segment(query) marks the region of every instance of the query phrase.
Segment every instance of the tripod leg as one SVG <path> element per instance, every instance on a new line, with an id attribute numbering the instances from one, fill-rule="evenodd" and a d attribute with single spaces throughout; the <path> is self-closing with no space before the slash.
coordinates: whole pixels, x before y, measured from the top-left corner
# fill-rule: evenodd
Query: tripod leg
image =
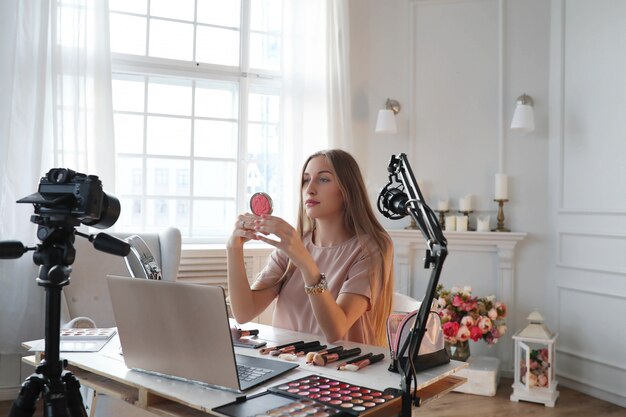
<path id="1" fill-rule="evenodd" d="M 37 400 L 40 395 L 45 384 L 41 376 L 36 374 L 33 374 L 28 377 L 22 385 L 18 394 L 18 395 L 13 404 L 8 417 L 29 417 L 33 416 L 36 409 L 36 404 Z"/>
<path id="2" fill-rule="evenodd" d="M 64 371 L 62 379 L 65 382 L 67 399 L 67 405 L 69 413 L 69 417 L 88 417 L 84 407 L 83 400 L 80 390 L 80 384 L 77 378 L 69 371 Z"/>

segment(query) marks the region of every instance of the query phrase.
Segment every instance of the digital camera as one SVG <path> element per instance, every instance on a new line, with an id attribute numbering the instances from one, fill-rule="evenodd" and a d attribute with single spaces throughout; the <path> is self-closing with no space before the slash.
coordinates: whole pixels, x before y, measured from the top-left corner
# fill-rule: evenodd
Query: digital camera
<path id="1" fill-rule="evenodd" d="M 112 195 L 107 195 L 102 188 L 102 183 L 97 176 L 82 174 L 66 168 L 53 168 L 40 180 L 38 192 L 17 201 L 19 203 L 32 203 L 35 208 L 35 213 L 43 217 L 70 216 L 89 226 L 102 229 L 112 226 L 117 220 L 120 214 L 120 201 Z"/>

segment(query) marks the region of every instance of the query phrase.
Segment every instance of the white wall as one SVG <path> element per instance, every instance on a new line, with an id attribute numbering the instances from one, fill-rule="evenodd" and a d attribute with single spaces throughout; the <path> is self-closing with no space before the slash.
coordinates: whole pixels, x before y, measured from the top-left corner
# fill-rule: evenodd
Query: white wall
<path id="1" fill-rule="evenodd" d="M 502 168 L 509 176 L 509 203 L 505 205 L 506 224 L 514 231 L 529 233 L 516 249 L 515 292 L 509 323 L 509 336 L 526 325 L 526 316 L 536 307 L 546 318 L 546 325 L 559 333 L 557 370 L 560 382 L 626 406 L 625 388 L 616 383 L 618 377 L 625 382 L 626 358 L 612 349 L 626 344 L 620 331 L 605 331 L 592 338 L 572 322 L 571 314 L 584 308 L 586 313 L 573 316 L 590 326 L 606 323 L 606 314 L 618 320 L 625 314 L 626 266 L 618 259 L 599 269 L 606 247 L 616 258 L 624 246 L 625 183 L 624 132 L 616 122 L 624 110 L 623 57 L 613 62 L 624 51 L 623 36 L 616 28 L 626 26 L 626 12 L 619 0 L 603 0 L 600 5 L 578 0 L 565 0 L 570 21 L 564 38 L 560 27 L 555 29 L 553 3 L 560 14 L 561 0 L 385 0 L 351 0 L 351 74 L 355 139 L 366 148 L 355 152 L 364 166 L 373 201 L 387 179 L 385 170 L 391 153 L 408 153 L 413 170 L 431 206 L 441 197 L 450 196 L 453 209 L 458 206 L 458 197 L 471 193 L 476 214 L 490 214 L 495 222 L 494 174 Z M 447 286 L 469 284 L 481 289 L 485 286 L 484 265 L 472 261 L 456 262 L 451 252 L 440 282 Z M 536 130 L 528 135 L 508 130 L 517 96 L 526 93 L 534 99 Z M 404 108 L 398 116 L 398 135 L 375 135 L 374 131 L 376 113 L 387 97 L 398 99 Z M 608 298 L 608 293 L 571 292 L 572 280 L 593 287 L 598 276 L 618 294 Z M 555 58 L 560 58 L 560 41 L 577 45 L 568 50 L 565 74 L 555 68 Z M 586 264 L 574 271 L 561 267 L 564 249 L 570 260 L 585 255 Z M 589 214 L 572 217 L 564 208 L 602 212 L 589 224 L 581 223 Z M 558 125 L 562 111 L 571 118 L 565 128 L 568 140 L 561 146 Z M 408 225 L 408 219 L 393 221 L 384 220 L 385 227 L 398 229 Z M 564 230 L 577 232 L 576 238 L 562 242 Z M 585 131 L 573 130 L 581 118 L 587 122 Z M 557 87 L 574 75 L 564 94 Z M 603 317 L 599 317 L 585 306 L 599 307 Z M 595 36 L 597 24 L 611 27 Z M 579 44 L 589 52 L 573 55 Z M 614 234 L 606 235 L 610 225 Z M 601 226 L 600 237 L 594 234 Z M 600 47 L 610 41 L 609 48 Z"/>

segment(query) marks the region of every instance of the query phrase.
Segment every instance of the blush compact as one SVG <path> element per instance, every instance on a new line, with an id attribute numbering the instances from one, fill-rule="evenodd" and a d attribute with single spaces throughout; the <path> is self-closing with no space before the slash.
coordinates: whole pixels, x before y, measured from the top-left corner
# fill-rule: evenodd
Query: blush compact
<path id="1" fill-rule="evenodd" d="M 257 192 L 251 196 L 250 201 L 250 208 L 252 212 L 257 215 L 268 215 L 272 214 L 273 210 L 273 203 L 271 197 L 267 193 L 261 192 Z"/>

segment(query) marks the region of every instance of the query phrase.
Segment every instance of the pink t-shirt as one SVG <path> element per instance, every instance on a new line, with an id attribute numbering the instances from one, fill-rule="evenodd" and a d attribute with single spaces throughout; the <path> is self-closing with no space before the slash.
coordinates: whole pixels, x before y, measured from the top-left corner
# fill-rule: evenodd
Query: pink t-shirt
<path id="1" fill-rule="evenodd" d="M 335 246 L 329 247 L 316 246 L 312 241 L 310 232 L 303 239 L 305 246 L 312 256 L 321 272 L 325 273 L 330 294 L 336 299 L 340 293 L 352 293 L 362 295 L 369 299 L 369 308 L 353 325 L 342 339 L 362 343 L 375 344 L 375 334 L 371 314 L 371 305 L 375 303 L 380 293 L 383 280 L 382 271 L 382 258 L 377 251 L 373 259 L 368 252 L 355 237 Z M 300 269 L 295 269 L 291 277 L 286 278 L 284 282 L 273 287 L 278 297 L 273 317 L 273 326 L 314 334 L 322 334 L 304 289 L 304 283 Z M 288 264 L 288 258 L 284 252 L 276 249 L 270 256 L 268 263 L 252 285 L 253 290 L 270 287 L 280 279 Z"/>

